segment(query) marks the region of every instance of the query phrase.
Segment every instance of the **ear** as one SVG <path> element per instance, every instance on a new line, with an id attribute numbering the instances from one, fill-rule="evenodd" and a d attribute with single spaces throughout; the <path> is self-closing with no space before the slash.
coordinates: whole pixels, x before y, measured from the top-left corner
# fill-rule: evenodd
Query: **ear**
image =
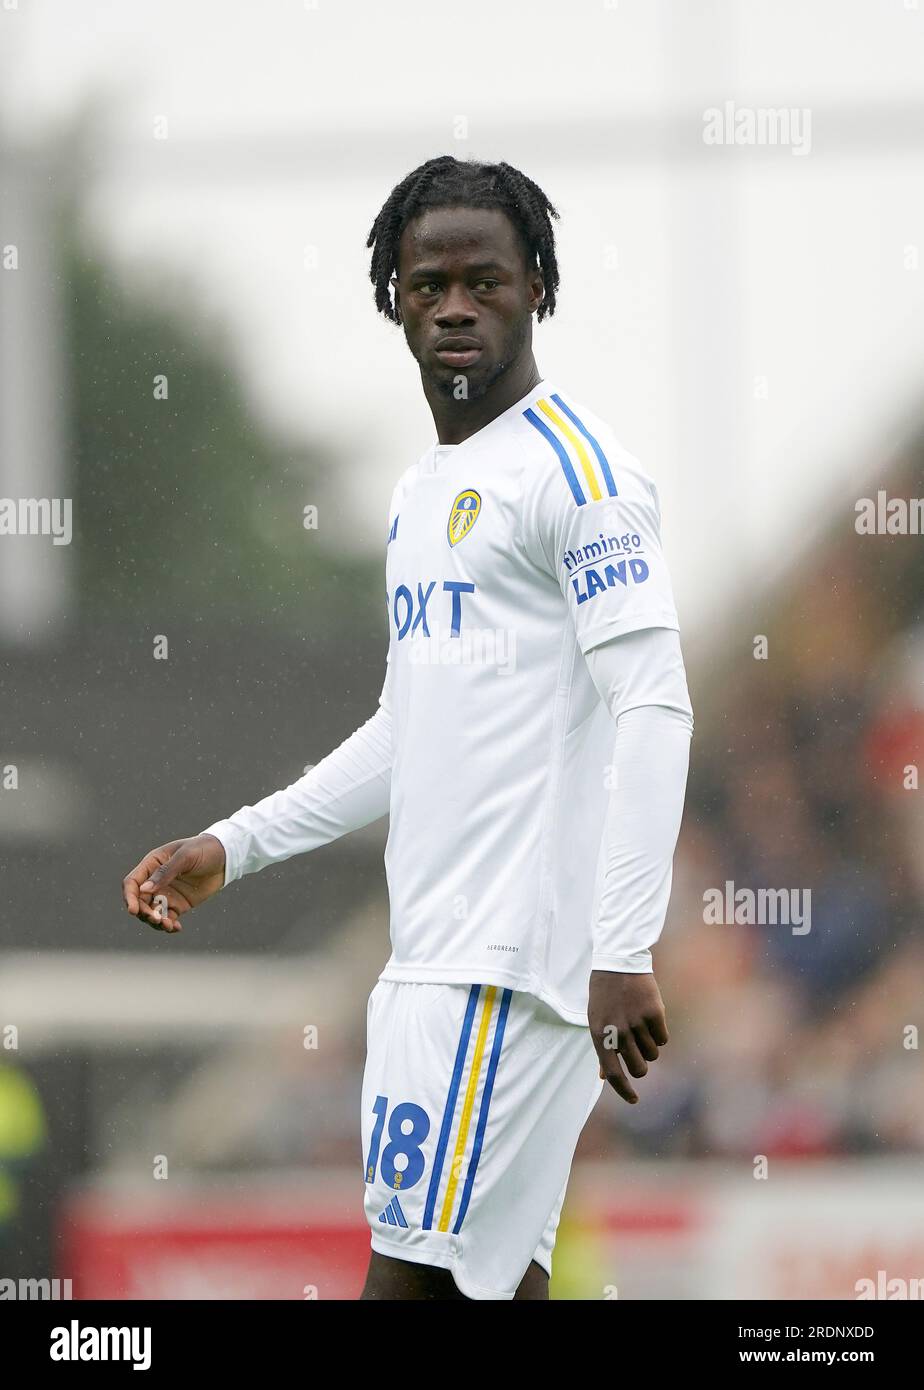
<path id="1" fill-rule="evenodd" d="M 541 305 L 545 297 L 545 291 L 544 280 L 541 271 L 537 269 L 531 276 L 529 287 L 529 309 L 530 313 L 535 313 Z"/>

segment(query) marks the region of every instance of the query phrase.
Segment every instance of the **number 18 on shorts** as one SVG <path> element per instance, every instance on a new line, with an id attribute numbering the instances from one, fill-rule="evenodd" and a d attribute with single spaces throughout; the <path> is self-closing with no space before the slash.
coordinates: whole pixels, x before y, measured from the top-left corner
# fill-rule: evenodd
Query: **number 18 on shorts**
<path id="1" fill-rule="evenodd" d="M 533 1259 L 550 1273 L 552 1251 L 574 1150 L 580 1133 L 603 1087 L 588 1028 L 565 1021 L 534 995 L 493 985 L 379 981 L 370 996 L 367 1015 L 367 1059 L 363 1078 L 362 1123 L 366 1211 L 373 1249 L 389 1257 L 450 1269 L 461 1292 L 472 1299 L 510 1299 Z"/>

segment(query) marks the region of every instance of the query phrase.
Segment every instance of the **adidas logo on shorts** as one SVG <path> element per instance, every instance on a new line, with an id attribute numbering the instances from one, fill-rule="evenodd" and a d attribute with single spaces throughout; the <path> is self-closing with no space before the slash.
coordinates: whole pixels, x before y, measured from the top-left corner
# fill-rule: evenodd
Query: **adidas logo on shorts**
<path id="1" fill-rule="evenodd" d="M 383 1224 L 387 1224 L 393 1226 L 399 1226 L 406 1229 L 408 1228 L 408 1223 L 402 1210 L 397 1196 L 395 1196 L 378 1217 L 378 1221 Z"/>

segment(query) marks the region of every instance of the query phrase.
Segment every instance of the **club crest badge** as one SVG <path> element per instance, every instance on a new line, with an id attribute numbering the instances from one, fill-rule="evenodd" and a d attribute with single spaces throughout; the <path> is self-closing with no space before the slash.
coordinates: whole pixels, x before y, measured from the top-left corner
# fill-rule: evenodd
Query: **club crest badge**
<path id="1" fill-rule="evenodd" d="M 450 514 L 447 529 L 447 535 L 450 546 L 455 546 L 471 531 L 481 510 L 481 497 L 476 491 L 470 489 L 462 492 L 455 499 Z"/>

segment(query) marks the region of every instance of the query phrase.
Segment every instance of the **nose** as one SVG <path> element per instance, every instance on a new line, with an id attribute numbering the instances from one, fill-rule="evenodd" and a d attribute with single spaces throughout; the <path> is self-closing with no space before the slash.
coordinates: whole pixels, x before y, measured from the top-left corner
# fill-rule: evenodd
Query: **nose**
<path id="1" fill-rule="evenodd" d="M 465 284 L 450 284 L 443 295 L 434 321 L 440 327 L 452 328 L 474 323 L 478 319 L 477 307 Z"/>

